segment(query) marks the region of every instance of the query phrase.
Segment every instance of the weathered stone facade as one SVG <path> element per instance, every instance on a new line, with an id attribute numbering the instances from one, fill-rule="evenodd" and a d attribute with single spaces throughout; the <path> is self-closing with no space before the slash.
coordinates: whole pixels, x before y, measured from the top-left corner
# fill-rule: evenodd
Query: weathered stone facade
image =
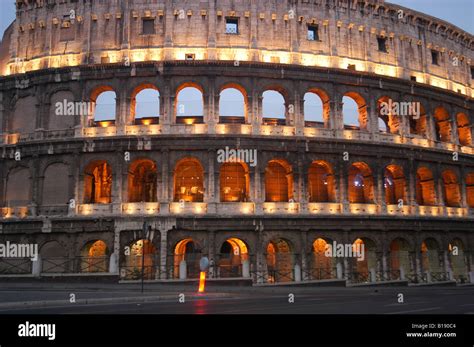
<path id="1" fill-rule="evenodd" d="M 412 281 L 468 280 L 474 265 L 474 164 L 471 61 L 474 37 L 449 24 L 405 8 L 403 20 L 398 20 L 399 7 L 379 1 L 314 1 L 211 1 L 207 2 L 135 1 L 17 1 L 17 20 L 7 33 L 9 49 L 0 83 L 1 182 L 0 191 L 0 242 L 39 243 L 43 265 L 41 270 L 19 266 L 23 272 L 48 273 L 113 273 L 125 278 L 137 278 L 136 270 L 145 262 L 147 278 L 160 279 L 195 277 L 198 259 L 204 255 L 215 261 L 211 277 L 249 277 L 258 282 L 341 279 L 357 282 L 405 279 Z M 218 162 L 216 152 L 226 147 L 258 150 L 258 166 L 244 168 L 245 196 L 234 202 L 223 201 L 223 163 Z M 95 101 L 104 90 L 116 92 L 115 118 L 111 124 L 91 123 L 89 116 L 61 117 L 53 112 L 57 101 Z M 362 265 L 345 258 L 322 260 L 316 245 L 318 239 L 351 245 L 361 239 L 369 253 Z M 379 131 L 379 101 L 385 98 L 422 104 L 420 120 L 390 116 L 387 133 Z M 203 116 L 195 125 L 179 122 L 178 95 L 184 86 L 191 86 L 202 92 Z M 134 118 L 135 95 L 145 87 L 159 90 L 159 119 L 154 125 L 142 124 Z M 225 123 L 219 115 L 219 101 L 222 90 L 235 87 L 244 95 L 244 115 L 236 124 Z M 151 163 L 153 199 L 134 201 L 130 192 L 138 173 L 131 167 L 138 162 Z M 264 91 L 278 91 L 285 98 L 285 114 L 276 124 L 268 124 L 262 116 Z M 195 162 L 193 178 L 200 179 L 201 198 L 175 198 L 187 194 L 185 183 L 178 183 L 179 163 Z M 308 92 L 319 95 L 323 105 L 323 123 L 314 125 L 305 118 L 303 98 Z M 355 99 L 359 109 L 359 128 L 345 125 L 342 100 L 345 95 Z M 238 18 L 239 35 L 225 34 L 225 18 Z M 142 35 L 144 21 L 153 19 L 155 34 Z M 308 25 L 317 26 L 320 40 L 307 40 Z M 279 164 L 285 179 L 271 177 L 271 163 Z M 145 221 L 150 222 L 149 242 L 142 242 L 141 229 Z M 388 53 L 378 51 L 377 38 L 387 39 Z M 431 50 L 439 52 L 439 65 L 431 63 Z M 71 40 L 61 41 L 61 31 L 71 26 L 75 33 L 62 33 Z M 75 9 L 75 21 L 63 16 Z M 451 254 L 454 246 L 461 250 L 461 256 Z M 459 65 L 452 65 L 452 57 L 459 57 Z M 324 198 L 316 194 L 326 185 Z M 286 185 L 278 191 L 272 182 Z M 185 259 L 187 272 L 179 270 Z M 192 62 L 183 58 L 192 53 Z"/>

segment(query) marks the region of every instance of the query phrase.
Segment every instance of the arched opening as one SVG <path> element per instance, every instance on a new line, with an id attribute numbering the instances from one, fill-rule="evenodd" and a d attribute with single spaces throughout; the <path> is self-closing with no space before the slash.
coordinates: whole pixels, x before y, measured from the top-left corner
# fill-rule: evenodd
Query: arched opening
<path id="1" fill-rule="evenodd" d="M 440 106 L 435 109 L 434 113 L 435 123 L 436 129 L 437 141 L 446 142 L 451 142 L 451 132 L 452 130 L 450 117 L 446 109 Z"/>
<path id="2" fill-rule="evenodd" d="M 389 205 L 393 205 L 397 204 L 401 201 L 406 204 L 405 191 L 406 182 L 403 170 L 400 166 L 394 165 L 390 165 L 386 167 L 384 174 L 384 184 L 386 204 Z"/>
<path id="3" fill-rule="evenodd" d="M 421 248 L 422 260 L 422 268 L 424 272 L 429 272 L 436 277 L 441 270 L 441 263 L 439 251 L 439 246 L 437 241 L 432 238 L 428 238 L 422 242 Z"/>
<path id="4" fill-rule="evenodd" d="M 129 255 L 126 255 L 126 265 L 124 268 L 126 271 L 126 278 L 131 279 L 142 279 L 142 268 L 143 270 L 143 279 L 155 279 L 159 270 L 158 254 L 156 248 L 150 240 L 140 239 L 130 244 L 130 251 Z"/>
<path id="5" fill-rule="evenodd" d="M 330 111 L 329 98 L 326 93 L 320 90 L 316 89 L 312 89 L 304 95 L 304 113 L 305 127 L 329 128 L 329 117 Z"/>
<path id="6" fill-rule="evenodd" d="M 335 202 L 335 181 L 333 173 L 331 166 L 327 162 L 321 161 L 314 161 L 311 165 L 308 172 L 309 202 L 318 203 Z"/>
<path id="7" fill-rule="evenodd" d="M 7 177 L 6 190 L 6 207 L 16 207 L 25 206 L 29 205 L 31 200 L 30 196 L 31 188 L 31 179 L 30 174 L 28 169 L 23 167 L 18 167 L 10 171 Z"/>
<path id="8" fill-rule="evenodd" d="M 376 249 L 376 245 L 374 241 L 370 239 L 366 238 L 358 238 L 353 242 L 352 246 L 352 250 L 353 256 L 349 259 L 352 264 L 352 273 L 350 277 L 352 282 L 356 283 L 374 281 L 370 274 L 377 270 Z"/>
<path id="9" fill-rule="evenodd" d="M 349 203 L 372 204 L 374 200 L 374 195 L 373 186 L 374 182 L 372 173 L 370 167 L 366 163 L 358 162 L 351 165 L 349 169 L 348 182 L 348 191 Z"/>
<path id="10" fill-rule="evenodd" d="M 91 97 L 91 102 L 93 105 L 93 123 L 88 126 L 95 126 L 106 127 L 115 125 L 116 117 L 116 94 L 111 87 L 105 86 L 97 88 L 92 94 Z"/>
<path id="11" fill-rule="evenodd" d="M 466 177 L 466 194 L 467 204 L 470 208 L 474 208 L 474 171 L 473 173 L 469 173 Z"/>
<path id="12" fill-rule="evenodd" d="M 245 89 L 238 85 L 231 84 L 223 88 L 220 93 L 219 100 L 219 122 L 225 124 L 245 124 L 247 117 L 247 95 Z"/>
<path id="13" fill-rule="evenodd" d="M 326 240 L 322 238 L 318 238 L 313 242 L 312 249 L 312 256 L 310 266 L 310 280 L 320 280 L 331 279 L 336 277 L 336 261 L 335 257 L 325 255 L 327 251 L 329 246 L 330 240 Z"/>
<path id="14" fill-rule="evenodd" d="M 422 167 L 417 170 L 416 181 L 416 198 L 418 206 L 436 206 L 436 197 L 435 184 L 432 172 L 427 167 Z"/>
<path id="15" fill-rule="evenodd" d="M 468 281 L 468 275 L 467 277 L 468 269 L 467 264 L 468 262 L 464 250 L 464 243 L 459 239 L 457 238 L 452 240 L 449 244 L 449 257 L 454 279 L 458 282 L 464 283 Z"/>
<path id="16" fill-rule="evenodd" d="M 280 91 L 272 90 L 268 90 L 263 93 L 262 98 L 262 105 L 263 125 L 286 125 L 286 103 L 284 95 Z"/>
<path id="17" fill-rule="evenodd" d="M 198 278 L 200 271 L 200 260 L 202 256 L 202 253 L 198 246 L 193 239 L 190 238 L 179 241 L 174 248 L 174 278 Z M 180 276 L 180 267 L 183 268 L 184 263 L 186 266 L 186 276 Z"/>
<path id="18" fill-rule="evenodd" d="M 471 146 L 472 144 L 472 136 L 470 124 L 469 119 L 467 115 L 463 113 L 459 113 L 456 118 L 457 120 L 458 135 L 459 139 L 459 143 L 464 146 Z"/>
<path id="19" fill-rule="evenodd" d="M 265 186 L 266 202 L 287 202 L 293 199 L 293 175 L 291 166 L 285 160 L 273 160 L 268 163 L 265 172 Z"/>
<path id="20" fill-rule="evenodd" d="M 287 241 L 282 239 L 277 239 L 269 242 L 267 246 L 266 255 L 268 274 L 268 283 L 283 282 L 289 282 L 293 281 L 293 257 L 291 244 Z"/>
<path id="21" fill-rule="evenodd" d="M 249 184 L 249 174 L 247 166 L 243 163 L 237 163 L 223 163 L 220 170 L 220 198 L 221 202 L 245 202 L 248 200 Z"/>
<path id="22" fill-rule="evenodd" d="M 457 177 L 456 173 L 450 170 L 445 170 L 442 174 L 443 185 L 444 189 L 444 195 L 445 205 L 448 207 L 461 207 L 461 197 L 460 188 Z"/>
<path id="23" fill-rule="evenodd" d="M 342 109 L 343 116 L 344 128 L 352 130 L 368 130 L 368 116 L 366 103 L 362 96 L 357 93 L 353 92 L 349 92 L 344 95 L 342 100 L 343 104 L 343 111 Z"/>
<path id="24" fill-rule="evenodd" d="M 42 263 L 41 270 L 42 273 L 64 273 L 72 271 L 71 262 L 67 262 L 67 254 L 66 250 L 59 242 L 55 241 L 49 241 L 42 246 L 40 250 L 41 259 Z"/>
<path id="25" fill-rule="evenodd" d="M 140 159 L 135 161 L 130 165 L 128 175 L 128 201 L 132 203 L 141 202 L 157 202 L 157 169 L 156 165 L 152 160 L 144 159 Z"/>
<path id="26" fill-rule="evenodd" d="M 50 101 L 49 113 L 47 116 L 47 123 L 46 128 L 49 130 L 58 130 L 71 129 L 80 122 L 79 116 L 83 116 L 92 117 L 92 108 L 90 104 L 84 103 L 81 104 L 82 107 L 78 110 L 75 109 L 71 111 L 67 106 L 76 101 L 74 95 L 70 90 L 62 90 L 56 92 L 51 96 Z"/>
<path id="27" fill-rule="evenodd" d="M 107 204 L 111 202 L 112 181 L 113 183 L 112 174 L 112 170 L 110 166 L 106 161 L 98 160 L 90 163 L 86 168 L 84 172 L 84 182 L 85 186 L 84 191 L 84 204 Z"/>
<path id="28" fill-rule="evenodd" d="M 95 241 L 90 241 L 85 244 L 81 251 L 80 268 L 80 272 L 109 272 L 109 262 L 108 251 L 107 246 L 105 242 L 101 240 L 93 240 Z"/>
<path id="29" fill-rule="evenodd" d="M 136 88 L 132 95 L 131 100 L 131 105 L 130 110 L 132 119 L 133 119 L 135 124 L 140 125 L 144 125 L 159 124 L 160 110 L 160 94 L 156 86 L 150 84 L 146 84 L 140 86 Z"/>
<path id="30" fill-rule="evenodd" d="M 196 124 L 200 124 L 204 123 L 204 101 L 203 90 L 198 86 L 192 83 L 186 83 L 178 89 L 176 99 L 175 111 L 176 119 L 176 124 L 185 124 L 189 125 Z"/>
<path id="31" fill-rule="evenodd" d="M 69 193 L 69 174 L 68 165 L 61 163 L 53 163 L 47 167 L 44 173 L 43 191 L 42 198 L 42 205 L 45 206 L 57 205 L 65 207 L 68 202 L 70 198 Z"/>
<path id="32" fill-rule="evenodd" d="M 222 244 L 219 255 L 218 268 L 218 277 L 222 278 L 235 277 L 243 277 L 242 267 L 243 263 L 249 259 L 248 247 L 243 241 L 237 238 L 229 238 Z"/>
<path id="33" fill-rule="evenodd" d="M 12 118 L 10 120 L 9 129 L 11 133 L 18 133 L 22 134 L 33 133 L 36 128 L 36 123 L 37 111 L 36 106 L 38 102 L 37 98 L 31 95 L 18 99 L 15 104 Z"/>
<path id="34" fill-rule="evenodd" d="M 176 166 L 174 174 L 174 201 L 176 202 L 180 201 L 191 202 L 204 202 L 204 171 L 199 161 L 194 158 L 185 158 L 179 162 Z"/>
<path id="35" fill-rule="evenodd" d="M 419 136 L 425 138 L 427 137 L 427 131 L 428 121 L 427 123 L 428 118 L 424 107 L 420 102 L 420 113 L 419 117 L 415 116 L 413 116 L 409 118 L 410 130 L 410 134 L 413 135 Z"/>
<path id="36" fill-rule="evenodd" d="M 409 253 L 410 249 L 409 244 L 406 240 L 401 238 L 397 238 L 390 243 L 390 280 L 397 280 L 406 278 L 405 274 L 410 274 L 412 271 L 412 267 L 410 263 L 410 257 Z M 402 273 L 404 274 L 402 278 Z"/>
<path id="37" fill-rule="evenodd" d="M 385 133 L 398 134 L 400 133 L 400 127 L 401 125 L 399 115 L 392 113 L 392 104 L 393 100 L 386 96 L 385 96 L 378 99 L 377 103 L 378 119 L 379 132 Z"/>

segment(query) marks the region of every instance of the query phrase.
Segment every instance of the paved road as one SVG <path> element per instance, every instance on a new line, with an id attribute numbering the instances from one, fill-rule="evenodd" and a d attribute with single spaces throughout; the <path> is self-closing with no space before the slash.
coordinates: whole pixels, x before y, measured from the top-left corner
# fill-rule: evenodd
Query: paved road
<path id="1" fill-rule="evenodd" d="M 154 302 L 135 303 L 91 304 L 86 305 L 70 304 L 52 307 L 5 309 L 0 308 L 0 314 L 62 314 L 66 313 L 77 314 L 474 314 L 474 287 L 401 287 L 396 288 L 281 288 L 270 290 L 266 288 L 250 288 L 224 293 L 211 293 L 199 299 L 189 299 L 182 303 L 178 302 L 178 292 L 174 293 L 176 299 L 168 298 Z M 58 289 L 54 291 L 24 291 L 16 293 L 25 300 L 39 300 L 43 298 L 60 295 L 66 295 L 70 290 L 65 292 Z M 84 290 L 78 292 L 79 298 L 82 294 L 94 297 L 94 292 Z M 398 294 L 403 294 L 405 303 L 398 303 Z M 294 294 L 294 303 L 289 303 L 289 294 Z M 11 295 L 6 291 L 0 290 L 0 297 L 6 294 Z M 147 294 L 161 295 L 156 290 Z M 174 295 L 168 288 L 167 295 Z M 109 297 L 119 294 L 110 292 Z M 226 298 L 218 294 L 227 294 Z M 101 293 L 101 298 L 108 295 Z M 184 294 L 196 294 L 191 292 Z"/>

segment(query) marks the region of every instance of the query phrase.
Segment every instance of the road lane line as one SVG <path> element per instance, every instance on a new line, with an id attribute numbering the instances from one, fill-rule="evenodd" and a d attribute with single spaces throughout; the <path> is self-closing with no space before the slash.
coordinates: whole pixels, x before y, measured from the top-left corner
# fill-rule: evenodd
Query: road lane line
<path id="1" fill-rule="evenodd" d="M 402 314 L 416 312 L 430 311 L 434 310 L 441 309 L 441 307 L 432 307 L 434 308 L 429 308 L 413 310 L 404 311 L 390 312 L 384 313 L 387 314 Z"/>

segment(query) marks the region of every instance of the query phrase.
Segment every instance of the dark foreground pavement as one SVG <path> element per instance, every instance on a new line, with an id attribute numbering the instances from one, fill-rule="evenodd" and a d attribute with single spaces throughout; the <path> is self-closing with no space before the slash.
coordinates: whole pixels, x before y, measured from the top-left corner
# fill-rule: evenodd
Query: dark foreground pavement
<path id="1" fill-rule="evenodd" d="M 216 288 L 202 296 L 198 296 L 193 287 L 166 286 L 147 286 L 145 294 L 141 294 L 138 286 L 129 286 L 97 285 L 97 287 L 57 285 L 51 288 L 46 285 L 40 287 L 9 284 L 0 284 L 0 314 L 220 314 L 474 314 L 474 287 L 407 287 L 361 288 L 264 288 L 246 287 L 242 288 L 230 287 Z M 75 294 L 76 303 L 69 303 L 70 294 Z M 184 294 L 184 303 L 179 302 L 180 294 Z M 400 294 L 403 294 L 403 303 L 399 303 Z"/>

